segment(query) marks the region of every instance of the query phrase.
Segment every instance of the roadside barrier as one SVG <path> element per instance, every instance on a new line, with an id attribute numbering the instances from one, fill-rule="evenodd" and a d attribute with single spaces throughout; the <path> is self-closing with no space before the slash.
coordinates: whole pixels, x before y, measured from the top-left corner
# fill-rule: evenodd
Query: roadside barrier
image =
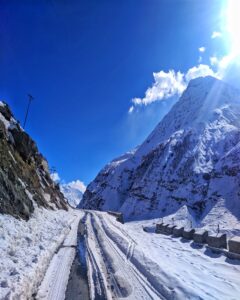
<path id="1" fill-rule="evenodd" d="M 123 213 L 119 212 L 109 211 L 106 212 L 109 214 L 115 216 L 117 221 L 123 224 L 124 224 L 124 220 Z"/>
<path id="2" fill-rule="evenodd" d="M 160 223 L 156 224 L 155 233 L 167 235 L 171 235 L 174 237 L 181 237 L 185 239 L 192 240 L 198 244 L 206 244 L 209 249 L 216 252 L 222 253 L 229 258 L 234 259 L 240 259 L 240 236 L 236 236 L 229 239 L 227 239 L 227 235 L 223 234 L 219 235 L 219 234 L 215 235 L 212 233 L 208 234 L 210 233 L 206 230 L 202 229 L 193 229 L 195 228 L 188 229 L 168 224 Z"/>

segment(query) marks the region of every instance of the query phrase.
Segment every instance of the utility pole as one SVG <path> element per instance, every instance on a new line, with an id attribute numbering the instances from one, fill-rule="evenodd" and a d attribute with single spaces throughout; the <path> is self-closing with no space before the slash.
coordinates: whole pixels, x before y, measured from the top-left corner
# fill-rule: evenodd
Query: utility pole
<path id="1" fill-rule="evenodd" d="M 34 98 L 32 95 L 28 94 L 29 101 L 28 104 L 26 113 L 24 122 L 23 127 L 24 130 L 25 128 L 25 127 L 28 115 L 29 111 L 30 105 Z"/>

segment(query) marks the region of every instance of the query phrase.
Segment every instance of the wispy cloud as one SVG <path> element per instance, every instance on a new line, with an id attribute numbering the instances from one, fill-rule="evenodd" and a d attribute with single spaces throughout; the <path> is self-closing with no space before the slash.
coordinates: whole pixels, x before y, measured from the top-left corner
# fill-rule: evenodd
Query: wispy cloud
<path id="1" fill-rule="evenodd" d="M 217 38 L 222 37 L 222 33 L 217 31 L 214 31 L 211 36 L 212 40 L 213 39 Z"/>
<path id="2" fill-rule="evenodd" d="M 204 53 L 206 49 L 205 47 L 200 47 L 198 48 L 199 52 Z"/>
<path id="3" fill-rule="evenodd" d="M 209 58 L 210 62 L 210 63 L 212 66 L 217 65 L 218 61 L 218 58 L 216 56 L 212 56 Z"/>
<path id="4" fill-rule="evenodd" d="M 128 111 L 129 115 L 130 114 L 134 111 L 134 106 L 133 105 L 131 106 L 130 107 Z"/>

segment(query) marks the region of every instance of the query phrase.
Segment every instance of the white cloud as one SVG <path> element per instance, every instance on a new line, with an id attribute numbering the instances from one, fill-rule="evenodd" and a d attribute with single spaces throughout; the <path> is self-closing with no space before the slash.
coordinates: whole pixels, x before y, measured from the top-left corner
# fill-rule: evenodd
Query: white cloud
<path id="1" fill-rule="evenodd" d="M 203 53 L 204 51 L 205 53 L 206 48 L 204 47 L 200 47 L 199 49 L 198 47 L 199 52 Z"/>
<path id="2" fill-rule="evenodd" d="M 156 73 L 153 73 L 154 81 L 151 87 L 147 89 L 143 98 L 134 98 L 131 100 L 132 104 L 127 112 L 131 115 L 137 106 L 145 106 L 157 101 L 159 101 L 170 98 L 174 96 L 180 96 L 187 86 L 190 80 L 199 77 L 212 76 L 221 79 L 225 78 L 225 76 L 234 59 L 233 53 L 232 55 L 231 53 L 220 58 L 216 56 L 212 56 L 209 58 L 211 67 L 206 64 L 202 64 L 202 58 L 201 54 L 200 55 L 198 61 L 198 65 L 191 68 L 185 73 L 183 73 L 180 71 L 170 70 L 166 72 L 162 70 Z M 214 39 L 222 36 L 222 33 L 215 30 L 212 34 L 211 38 Z M 206 47 L 198 47 L 199 52 L 203 54 L 206 50 Z"/>
<path id="3" fill-rule="evenodd" d="M 172 97 L 172 96 L 177 94 L 181 94 L 185 88 L 185 84 L 183 78 L 184 74 L 180 72 L 176 72 L 173 70 L 171 70 L 168 72 L 161 71 L 157 73 L 153 73 L 154 81 L 153 85 L 146 90 L 144 98 L 133 98 L 132 101 L 133 105 L 130 107 L 129 112 L 133 112 L 135 106 L 140 105 L 147 105 L 156 101 L 158 101 Z"/>
<path id="4" fill-rule="evenodd" d="M 81 181 L 79 180 L 75 180 L 77 181 L 73 181 L 66 184 L 63 185 L 65 185 L 75 189 L 77 189 L 81 191 L 83 193 L 85 192 L 86 188 L 85 184 Z"/>
<path id="5" fill-rule="evenodd" d="M 191 68 L 184 74 L 179 71 L 177 72 L 173 70 L 169 70 L 168 72 L 161 71 L 157 73 L 153 73 L 154 81 L 151 87 L 147 89 L 143 98 L 133 98 L 131 107 L 130 107 L 128 112 L 131 113 L 134 111 L 135 107 L 139 106 L 148 105 L 154 102 L 159 101 L 170 98 L 174 96 L 180 96 L 187 86 L 190 80 L 199 77 L 212 76 L 219 77 L 218 73 L 213 71 L 208 65 L 200 64 Z"/>
<path id="6" fill-rule="evenodd" d="M 51 174 L 51 179 L 55 182 L 57 183 L 60 182 L 60 177 L 58 173 L 56 172 L 52 173 Z"/>
<path id="7" fill-rule="evenodd" d="M 212 56 L 211 58 L 210 56 L 210 64 L 213 66 L 218 64 L 218 58 L 216 56 Z"/>
<path id="8" fill-rule="evenodd" d="M 186 83 L 190 82 L 189 81 L 198 77 L 214 76 L 217 77 L 217 73 L 215 73 L 208 65 L 202 64 L 197 65 L 199 66 L 195 66 L 189 69 L 185 76 Z"/>
<path id="9" fill-rule="evenodd" d="M 222 33 L 217 31 L 214 31 L 211 36 L 212 39 L 214 39 L 222 36 Z"/>

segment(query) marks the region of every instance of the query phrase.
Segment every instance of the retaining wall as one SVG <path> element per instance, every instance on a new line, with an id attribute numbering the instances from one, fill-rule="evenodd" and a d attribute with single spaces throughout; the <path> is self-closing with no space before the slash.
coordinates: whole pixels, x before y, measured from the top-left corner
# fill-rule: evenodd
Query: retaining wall
<path id="1" fill-rule="evenodd" d="M 207 241 L 208 246 L 216 248 L 223 248 L 227 249 L 227 238 L 226 234 L 223 234 L 219 236 L 209 235 L 208 234 Z"/>

